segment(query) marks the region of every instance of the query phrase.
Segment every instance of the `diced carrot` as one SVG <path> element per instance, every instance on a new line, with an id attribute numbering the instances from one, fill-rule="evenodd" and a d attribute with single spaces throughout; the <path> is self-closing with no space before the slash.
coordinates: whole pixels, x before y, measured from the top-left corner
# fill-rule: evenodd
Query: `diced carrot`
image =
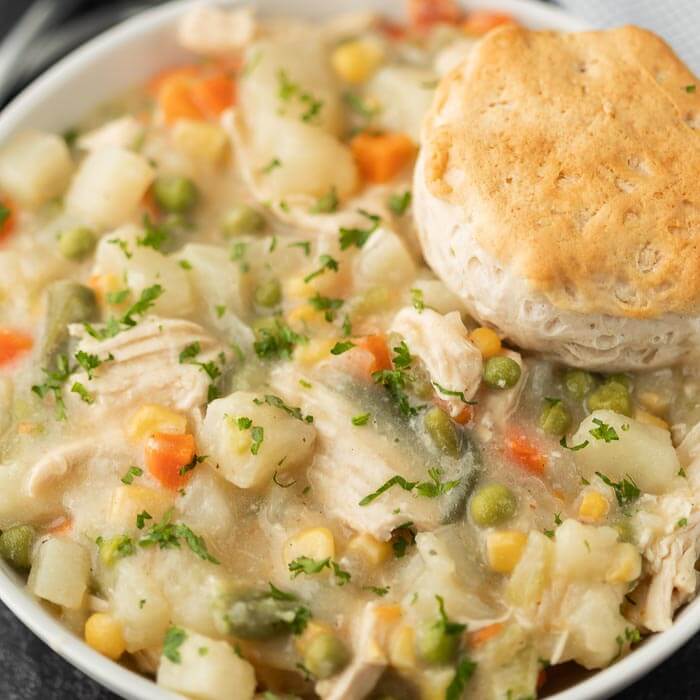
<path id="1" fill-rule="evenodd" d="M 503 623 L 494 623 L 473 632 L 469 633 L 469 643 L 471 647 L 478 647 L 496 636 L 503 630 Z"/>
<path id="2" fill-rule="evenodd" d="M 507 431 L 505 438 L 506 455 L 509 459 L 533 474 L 540 475 L 544 473 L 547 463 L 546 458 L 528 436 L 519 428 L 512 427 Z"/>
<path id="3" fill-rule="evenodd" d="M 188 434 L 154 433 L 147 441 L 145 449 L 145 463 L 150 473 L 165 487 L 175 490 L 186 484 L 192 474 L 191 470 L 183 472 L 183 467 L 190 464 L 195 457 L 195 444 L 194 435 Z"/>
<path id="4" fill-rule="evenodd" d="M 409 0 L 408 9 L 408 13 L 411 25 L 416 29 L 425 30 L 438 23 L 445 24 L 456 24 L 462 19 L 463 13 L 456 0 Z"/>
<path id="5" fill-rule="evenodd" d="M 217 117 L 234 103 L 234 82 L 226 75 L 219 73 L 193 82 L 190 89 L 193 102 L 204 116 L 211 119 Z"/>
<path id="6" fill-rule="evenodd" d="M 369 368 L 369 375 L 377 371 L 392 369 L 392 363 L 387 342 L 384 336 L 380 335 L 368 335 L 354 341 L 357 346 L 371 353 L 373 360 Z"/>
<path id="7" fill-rule="evenodd" d="M 180 78 L 176 78 L 165 81 L 158 92 L 158 101 L 166 123 L 170 125 L 181 119 L 202 120 L 202 115 L 201 111 L 195 103 L 191 91 L 191 86 L 188 81 Z"/>
<path id="8" fill-rule="evenodd" d="M 515 20 L 508 14 L 483 10 L 474 10 L 468 14 L 467 18 L 462 22 L 462 29 L 467 33 L 473 35 L 482 35 L 494 28 L 506 24 L 515 24 Z"/>
<path id="9" fill-rule="evenodd" d="M 545 669 L 541 669 L 538 674 L 537 683 L 537 688 L 538 690 L 542 688 L 546 682 L 547 680 L 547 674 Z"/>
<path id="10" fill-rule="evenodd" d="M 0 365 L 6 364 L 11 362 L 27 352 L 33 347 L 33 341 L 31 337 L 23 333 L 9 329 L 4 328 L 0 328 Z"/>
<path id="11" fill-rule="evenodd" d="M 364 132 L 357 135 L 351 142 L 351 150 L 364 180 L 373 183 L 384 183 L 396 176 L 412 159 L 417 151 L 414 143 L 407 135 L 400 133 L 385 133 L 379 134 Z"/>
<path id="12" fill-rule="evenodd" d="M 469 423 L 473 419 L 474 415 L 474 408 L 470 405 L 465 405 L 461 412 L 457 416 L 452 419 L 460 425 L 465 425 Z"/>
<path id="13" fill-rule="evenodd" d="M 407 33 L 406 27 L 397 23 L 385 19 L 380 22 L 379 29 L 387 38 L 394 40 L 399 40 L 405 37 Z"/>
<path id="14" fill-rule="evenodd" d="M 16 224 L 16 209 L 14 205 L 7 197 L 0 198 L 0 242 L 7 237 L 14 231 Z"/>
<path id="15" fill-rule="evenodd" d="M 163 85 L 169 82 L 182 81 L 188 78 L 193 78 L 200 74 L 200 67 L 195 65 L 188 65 L 167 69 L 156 74 L 150 81 L 148 85 L 148 90 L 153 96 L 157 97 Z"/>

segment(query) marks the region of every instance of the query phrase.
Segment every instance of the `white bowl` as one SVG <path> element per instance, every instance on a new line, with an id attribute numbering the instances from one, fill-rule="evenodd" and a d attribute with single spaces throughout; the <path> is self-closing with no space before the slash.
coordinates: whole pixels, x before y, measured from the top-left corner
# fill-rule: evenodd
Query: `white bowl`
<path id="1" fill-rule="evenodd" d="M 194 0 L 180 0 L 159 7 L 131 19 L 99 36 L 60 62 L 36 81 L 0 114 L 0 144 L 21 128 L 34 127 L 60 132 L 74 124 L 94 106 L 145 80 L 158 71 L 185 59 L 185 54 L 176 44 L 174 31 L 177 19 Z M 65 628 L 23 589 L 20 578 L 0 561 L 0 598 L 24 623 L 62 657 L 111 690 L 130 700 L 174 700 L 179 697 L 159 688 L 147 679 L 112 662 L 92 650 Z M 700 599 L 687 606 L 669 631 L 653 636 L 631 655 L 573 687 L 551 697 L 557 700 L 584 700 L 607 697 L 647 672 L 671 654 L 700 629 Z M 251 2 L 264 13 L 283 13 L 317 18 L 362 8 L 374 8 L 390 15 L 399 15 L 401 2 L 385 0 L 261 0 Z M 575 31 L 588 28 L 585 23 L 558 10 L 530 0 L 466 0 L 465 7 L 498 9 L 511 13 L 527 26 Z"/>

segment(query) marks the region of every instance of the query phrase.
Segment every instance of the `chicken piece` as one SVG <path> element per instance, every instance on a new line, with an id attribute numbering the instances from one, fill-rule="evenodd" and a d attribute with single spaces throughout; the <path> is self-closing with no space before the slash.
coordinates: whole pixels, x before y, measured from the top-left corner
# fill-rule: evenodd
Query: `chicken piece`
<path id="1" fill-rule="evenodd" d="M 207 402 L 209 388 L 214 380 L 201 365 L 212 362 L 220 372 L 231 357 L 223 346 L 200 326 L 185 320 L 160 318 L 152 316 L 111 338 L 100 340 L 89 335 L 84 326 L 75 324 L 70 326 L 70 335 L 80 339 L 78 350 L 98 357 L 103 362 L 93 373 L 93 379 L 89 378 L 87 372 L 76 373 L 72 379 L 83 384 L 95 399 L 95 404 L 88 406 L 71 392 L 65 399 L 73 404 L 69 409 L 76 410 L 83 405 L 92 414 L 96 407 L 102 406 L 112 411 L 116 408 L 136 405 L 145 402 L 168 406 L 180 411 L 193 411 Z M 180 355 L 187 346 L 193 349 L 196 342 L 200 351 L 189 361 L 180 361 Z"/>
<path id="2" fill-rule="evenodd" d="M 394 606 L 387 606 L 376 603 L 368 603 L 361 614 L 357 625 L 353 647 L 354 651 L 353 660 L 341 674 L 329 680 L 319 682 L 316 687 L 316 691 L 323 700 L 362 700 L 367 697 L 374 687 L 388 664 L 388 660 L 385 650 L 387 634 L 393 626 L 391 622 L 397 622 L 400 618 L 400 611 L 397 607 L 393 616 Z"/>
<path id="3" fill-rule="evenodd" d="M 645 565 L 643 570 L 651 577 L 640 611 L 640 622 L 651 631 L 663 631 L 672 625 L 674 611 L 694 595 L 696 587 L 695 563 L 697 559 L 697 542 L 700 535 L 700 510 L 694 500 L 685 495 L 671 494 L 662 496 L 643 496 L 639 503 L 640 508 L 635 517 L 636 530 Z"/>
<path id="4" fill-rule="evenodd" d="M 117 147 L 131 149 L 135 147 L 144 132 L 144 127 L 138 120 L 131 116 L 126 116 L 110 121 L 96 129 L 83 135 L 78 139 L 77 144 L 80 149 L 89 152 L 109 147 Z"/>
<path id="5" fill-rule="evenodd" d="M 356 531 L 368 533 L 381 540 L 388 540 L 393 530 L 407 521 L 412 521 L 418 530 L 429 530 L 435 528 L 441 519 L 439 499 L 422 498 L 397 486 L 389 489 L 367 505 L 359 505 L 362 499 L 375 491 L 390 479 L 399 475 L 409 479 L 413 476 L 406 473 L 406 457 L 388 437 L 379 434 L 371 428 L 364 428 L 360 437 L 352 428 L 352 417 L 358 413 L 357 407 L 337 393 L 316 381 L 310 381 L 311 388 L 303 389 L 299 382 L 307 380 L 293 368 L 283 367 L 272 373 L 271 384 L 290 402 L 301 407 L 302 411 L 313 416 L 317 434 L 316 456 L 307 474 L 315 496 L 322 505 L 324 512 L 330 516 L 339 518 Z"/>
<path id="6" fill-rule="evenodd" d="M 392 323 L 391 330 L 403 336 L 412 354 L 417 356 L 424 364 L 437 393 L 444 401 L 453 417 L 458 415 L 464 410 L 465 404 L 461 397 L 445 394 L 437 385 L 450 392 L 461 392 L 466 400 L 471 399 L 478 389 L 481 382 L 483 367 L 482 356 L 479 350 L 468 338 L 467 331 L 457 311 L 442 315 L 428 308 L 419 311 L 409 306 L 398 312 Z"/>
<path id="7" fill-rule="evenodd" d="M 237 52 L 243 49 L 255 36 L 257 28 L 252 8 L 247 7 L 234 10 L 226 10 L 208 5 L 200 5 L 187 12 L 181 20 L 178 29 L 178 38 L 181 45 L 186 49 L 196 53 L 208 55 L 218 55 Z"/>

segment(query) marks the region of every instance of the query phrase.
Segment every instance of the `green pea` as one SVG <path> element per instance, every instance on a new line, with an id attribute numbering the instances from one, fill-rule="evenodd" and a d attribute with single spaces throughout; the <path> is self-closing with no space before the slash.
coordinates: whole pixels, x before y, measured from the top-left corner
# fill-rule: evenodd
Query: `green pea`
<path id="1" fill-rule="evenodd" d="M 516 385 L 521 375 L 521 369 L 518 363 L 509 357 L 503 356 L 495 356 L 488 359 L 484 366 L 483 377 L 487 385 L 495 389 L 503 389 L 510 388 Z"/>
<path id="2" fill-rule="evenodd" d="M 459 644 L 459 636 L 447 633 L 444 625 L 437 622 L 431 622 L 429 623 L 424 623 L 418 628 L 416 641 L 418 654 L 426 663 L 443 665 L 448 663 L 453 660 L 456 655 Z"/>
<path id="3" fill-rule="evenodd" d="M 540 427 L 548 434 L 556 436 L 560 436 L 565 434 L 571 424 L 571 415 L 566 405 L 559 401 L 548 401 L 546 406 L 543 409 L 540 415 L 539 422 Z"/>
<path id="4" fill-rule="evenodd" d="M 20 570 L 29 570 L 31 566 L 31 557 L 32 549 L 35 537 L 35 531 L 33 527 L 26 525 L 11 527 L 0 535 L 0 556 L 14 568 Z"/>
<path id="5" fill-rule="evenodd" d="M 587 403 L 588 410 L 592 412 L 596 410 L 607 409 L 628 416 L 632 416 L 632 404 L 627 387 L 623 384 L 616 381 L 607 381 L 596 389 L 588 396 Z"/>
<path id="6" fill-rule="evenodd" d="M 581 400 L 595 387 L 596 381 L 592 374 L 583 370 L 572 370 L 567 371 L 564 378 L 564 385 L 568 393 L 577 399 Z"/>
<path id="7" fill-rule="evenodd" d="M 224 236 L 228 238 L 237 236 L 248 233 L 257 233 L 263 230 L 266 224 L 265 218 L 257 210 L 250 206 L 245 204 L 239 204 L 233 206 L 226 214 L 222 222 L 222 228 Z"/>
<path id="8" fill-rule="evenodd" d="M 193 181 L 185 177 L 174 175 L 165 175 L 157 177 L 153 185 L 153 192 L 155 200 L 159 207 L 163 210 L 171 213 L 182 214 L 191 211 L 197 203 L 199 197 L 199 193 L 197 188 Z"/>
<path id="9" fill-rule="evenodd" d="M 606 383 L 611 382 L 615 382 L 623 385 L 628 391 L 631 387 L 631 380 L 630 376 L 622 373 L 615 373 L 606 377 Z"/>
<path id="10" fill-rule="evenodd" d="M 452 457 L 458 457 L 460 454 L 460 436 L 453 422 L 445 411 L 437 407 L 432 407 L 425 415 L 424 420 L 424 424 L 428 434 L 436 447 L 446 454 Z"/>
<path id="11" fill-rule="evenodd" d="M 273 307 L 279 304 L 281 300 L 281 287 L 280 282 L 276 279 L 270 279 L 257 286 L 254 296 L 256 304 L 265 307 Z"/>
<path id="12" fill-rule="evenodd" d="M 504 523 L 515 515 L 517 508 L 517 500 L 510 489 L 499 483 L 493 483 L 481 487 L 473 496 L 470 503 L 470 511 L 473 519 L 477 525 L 484 527 L 492 526 Z"/>
<path id="13" fill-rule="evenodd" d="M 81 260 L 92 252 L 96 244 L 97 238 L 94 232 L 90 229 L 86 227 L 77 227 L 62 233 L 59 238 L 59 249 L 62 255 L 71 260 Z"/>
<path id="14" fill-rule="evenodd" d="M 318 633 L 310 642 L 304 655 L 304 665 L 316 679 L 326 679 L 338 673 L 348 664 L 350 655 L 344 643 L 334 635 L 329 633 Z"/>

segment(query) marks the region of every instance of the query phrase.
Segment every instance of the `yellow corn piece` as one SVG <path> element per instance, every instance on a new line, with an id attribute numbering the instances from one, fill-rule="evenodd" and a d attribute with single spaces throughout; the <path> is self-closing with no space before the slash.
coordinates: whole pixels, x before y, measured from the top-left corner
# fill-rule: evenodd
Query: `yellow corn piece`
<path id="1" fill-rule="evenodd" d="M 347 553 L 351 555 L 355 555 L 363 560 L 373 566 L 377 566 L 388 560 L 392 554 L 392 549 L 390 544 L 379 540 L 367 533 L 362 533 L 352 538 L 348 544 Z"/>
<path id="2" fill-rule="evenodd" d="M 527 535 L 519 531 L 505 531 L 491 532 L 487 538 L 487 557 L 490 568 L 496 572 L 504 574 L 508 574 L 514 569 L 520 558 L 527 541 Z"/>
<path id="3" fill-rule="evenodd" d="M 168 509 L 172 506 L 173 498 L 169 492 L 156 490 L 135 484 L 117 487 L 113 493 L 110 515 L 111 522 L 123 529 L 134 527 L 137 515 L 145 510 L 151 515 L 154 521 L 160 520 Z"/>
<path id="4" fill-rule="evenodd" d="M 312 365 L 330 357 L 330 351 L 337 341 L 336 339 L 329 339 L 311 338 L 308 343 L 297 346 L 294 353 L 294 359 L 303 364 L 308 365 Z"/>
<path id="5" fill-rule="evenodd" d="M 324 323 L 325 321 L 322 313 L 308 304 L 303 304 L 293 309 L 287 316 L 288 323 L 293 324 L 299 323 L 316 324 Z"/>
<path id="6" fill-rule="evenodd" d="M 142 442 L 153 434 L 159 432 L 164 433 L 185 434 L 187 426 L 187 420 L 185 416 L 160 405 L 144 405 L 133 414 L 129 420 L 127 427 L 127 435 L 129 440 L 134 443 Z"/>
<path id="7" fill-rule="evenodd" d="M 387 625 L 393 624 L 399 621 L 402 616 L 402 607 L 398 604 L 388 604 L 377 606 L 374 611 L 374 615 L 378 622 Z"/>
<path id="8" fill-rule="evenodd" d="M 335 49 L 331 57 L 331 63 L 338 77 L 347 82 L 357 84 L 367 81 L 377 69 L 383 60 L 383 51 L 379 44 L 370 40 L 354 40 L 342 44 Z"/>
<path id="9" fill-rule="evenodd" d="M 226 416 L 225 420 L 227 421 L 228 429 L 228 442 L 231 451 L 239 455 L 246 454 L 250 449 L 252 443 L 252 439 L 249 431 L 239 429 L 237 422 L 237 417 L 233 416 Z"/>
<path id="10" fill-rule="evenodd" d="M 478 348 L 484 358 L 487 359 L 498 354 L 502 348 L 501 341 L 496 332 L 489 328 L 485 327 L 480 327 L 475 329 L 469 334 L 469 338 L 474 345 Z"/>
<path id="11" fill-rule="evenodd" d="M 124 286 L 120 279 L 117 275 L 109 273 L 99 275 L 95 275 L 90 278 L 88 284 L 95 294 L 97 300 L 100 305 L 105 305 L 108 293 L 119 291 Z"/>
<path id="12" fill-rule="evenodd" d="M 639 408 L 635 408 L 634 418 L 638 421 L 645 424 L 656 426 L 665 430 L 670 430 L 669 424 L 661 418 L 651 413 Z"/>
<path id="13" fill-rule="evenodd" d="M 287 565 L 299 557 L 304 556 L 317 560 L 321 560 L 335 557 L 335 546 L 334 537 L 331 531 L 325 527 L 313 527 L 300 532 L 288 539 L 284 546 L 284 560 Z"/>
<path id="14" fill-rule="evenodd" d="M 313 288 L 309 284 L 305 283 L 303 277 L 299 276 L 300 277 L 291 277 L 284 282 L 284 291 L 283 296 L 287 299 L 297 299 L 299 300 L 306 299 L 313 295 Z"/>
<path id="15" fill-rule="evenodd" d="M 416 665 L 415 644 L 415 631 L 411 626 L 404 624 L 395 628 L 389 637 L 388 654 L 391 665 L 398 669 L 410 670 L 414 669 Z"/>
<path id="16" fill-rule="evenodd" d="M 315 637 L 322 633 L 327 633 L 331 631 L 330 625 L 311 620 L 307 624 L 302 634 L 295 638 L 295 646 L 298 652 L 303 655 L 311 642 Z"/>
<path id="17" fill-rule="evenodd" d="M 618 553 L 615 563 L 608 572 L 605 579 L 609 583 L 628 583 L 638 578 L 641 573 L 641 557 L 639 552 L 634 545 L 627 543 L 620 543 L 618 546 Z"/>
<path id="18" fill-rule="evenodd" d="M 215 166 L 222 162 L 227 152 L 228 144 L 226 133 L 220 126 L 204 122 L 188 120 L 179 120 L 175 125 L 172 132 L 172 137 L 175 148 L 187 157 L 196 162 L 200 162 L 208 166 Z"/>
<path id="19" fill-rule="evenodd" d="M 637 398 L 644 408 L 657 415 L 665 413 L 668 409 L 670 403 L 668 398 L 654 391 L 642 391 L 637 394 Z"/>
<path id="20" fill-rule="evenodd" d="M 455 675 L 454 669 L 449 667 L 441 667 L 443 668 L 426 669 L 419 673 L 416 678 L 420 693 L 420 700 L 443 700 L 447 695 L 447 690 L 451 683 Z"/>
<path id="21" fill-rule="evenodd" d="M 596 491 L 588 491 L 582 498 L 578 511 L 579 518 L 585 522 L 597 522 L 603 519 L 609 511 L 610 504 L 604 496 Z"/>
<path id="22" fill-rule="evenodd" d="M 103 613 L 95 613 L 88 618 L 85 625 L 84 634 L 86 643 L 95 650 L 107 657 L 115 661 L 119 659 L 125 651 L 126 645 L 123 633 L 122 624 L 109 614 Z"/>

